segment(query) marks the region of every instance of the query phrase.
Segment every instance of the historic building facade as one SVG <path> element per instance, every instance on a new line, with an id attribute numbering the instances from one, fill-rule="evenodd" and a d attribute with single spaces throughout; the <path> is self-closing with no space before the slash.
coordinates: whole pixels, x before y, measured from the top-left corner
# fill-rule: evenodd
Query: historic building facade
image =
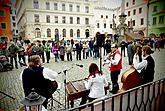
<path id="1" fill-rule="evenodd" d="M 149 36 L 153 37 L 160 36 L 162 33 L 165 37 L 165 4 L 164 0 L 150 0 L 149 5 Z"/>
<path id="2" fill-rule="evenodd" d="M 13 37 L 11 38 L 15 39 L 18 38 L 18 30 L 17 25 L 16 21 L 17 23 L 16 16 L 16 10 L 15 3 L 16 5 L 16 0 L 10 0 L 11 5 L 10 8 L 11 9 L 10 12 L 11 16 L 10 14 L 11 24 L 11 30 L 13 34 Z"/>
<path id="3" fill-rule="evenodd" d="M 145 37 L 148 36 L 148 11 L 147 2 L 148 4 L 147 0 L 125 0 L 124 11 L 125 9 L 125 14 L 127 15 L 126 20 L 126 22 L 129 28 L 130 25 L 133 25 L 133 30 L 135 33 L 139 33 L 144 34 Z"/>
<path id="4" fill-rule="evenodd" d="M 1 0 L 0 3 L 0 42 L 3 41 L 10 41 L 12 38 L 13 33 L 12 35 L 11 24 L 10 12 L 11 14 L 10 7 L 10 1 L 8 0 Z"/>
<path id="5" fill-rule="evenodd" d="M 93 7 L 92 2 L 91 2 L 87 0 L 82 1 L 82 0 L 53 0 L 17 0 L 16 6 L 17 10 L 17 20 L 18 20 L 17 24 L 20 32 L 20 36 L 25 37 L 23 38 L 36 39 L 54 39 L 58 40 L 64 38 L 68 39 L 73 38 L 77 39 L 78 38 L 88 38 L 93 35 L 94 29 L 94 24 L 93 17 L 94 19 Z"/>
<path id="6" fill-rule="evenodd" d="M 108 2 L 104 2 L 101 0 L 48 0 L 17 0 L 16 4 L 17 12 L 17 23 L 20 35 L 22 37 L 26 39 L 32 39 L 30 40 L 41 39 L 45 39 L 49 40 L 52 39 L 59 40 L 63 38 L 70 39 L 72 38 L 77 39 L 88 39 L 94 36 L 96 32 L 98 32 L 112 34 L 112 19 L 116 12 L 116 8 L 109 8 L 104 5 Z"/>

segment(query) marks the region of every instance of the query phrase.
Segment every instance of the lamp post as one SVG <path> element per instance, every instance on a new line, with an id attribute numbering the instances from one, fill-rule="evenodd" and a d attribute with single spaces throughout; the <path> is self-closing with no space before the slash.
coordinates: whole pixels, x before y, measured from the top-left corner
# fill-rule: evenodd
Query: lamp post
<path id="1" fill-rule="evenodd" d="M 43 111 L 42 105 L 43 103 L 46 99 L 46 98 L 40 95 L 33 91 L 28 95 L 28 96 L 24 98 L 21 102 L 24 106 L 24 110 L 27 111 Z"/>

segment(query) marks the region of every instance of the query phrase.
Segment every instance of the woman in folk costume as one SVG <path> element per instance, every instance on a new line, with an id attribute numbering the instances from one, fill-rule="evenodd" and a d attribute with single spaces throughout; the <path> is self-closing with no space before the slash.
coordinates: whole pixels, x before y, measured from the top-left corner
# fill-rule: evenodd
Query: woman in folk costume
<path id="1" fill-rule="evenodd" d="M 92 63 L 91 63 L 89 67 L 89 74 L 88 78 L 85 78 L 84 85 L 85 83 L 85 88 L 89 90 L 89 91 L 86 97 L 82 97 L 82 102 L 81 100 L 80 105 L 85 104 L 88 99 L 89 101 L 90 102 L 98 98 L 105 96 L 105 91 L 104 87 L 108 86 L 108 83 L 104 75 L 100 70 L 99 72 L 99 69 L 97 65 L 98 64 Z"/>

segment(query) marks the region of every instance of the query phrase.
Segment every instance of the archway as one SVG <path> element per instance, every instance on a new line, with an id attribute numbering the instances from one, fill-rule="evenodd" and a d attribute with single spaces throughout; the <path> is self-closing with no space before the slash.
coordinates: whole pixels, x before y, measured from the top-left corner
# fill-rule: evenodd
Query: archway
<path id="1" fill-rule="evenodd" d="M 41 32 L 39 28 L 36 28 L 35 31 L 35 38 L 41 38 Z"/>
<path id="2" fill-rule="evenodd" d="M 66 29 L 63 29 L 63 34 L 62 32 L 63 37 L 66 37 Z"/>
<path id="3" fill-rule="evenodd" d="M 48 28 L 47 31 L 47 37 L 51 37 L 51 29 Z"/>
<path id="4" fill-rule="evenodd" d="M 70 29 L 70 37 L 73 37 L 73 29 Z"/>
<path id="5" fill-rule="evenodd" d="M 89 29 L 86 29 L 85 32 L 86 38 L 90 37 L 89 36 Z"/>
<path id="6" fill-rule="evenodd" d="M 77 29 L 77 37 L 80 37 L 80 31 L 81 30 Z"/>
<path id="7" fill-rule="evenodd" d="M 141 29 L 139 32 L 138 30 L 138 34 L 143 35 L 144 37 L 144 33 Z"/>
<path id="8" fill-rule="evenodd" d="M 57 29 L 55 29 L 55 41 L 59 41 L 59 30 Z"/>
<path id="9" fill-rule="evenodd" d="M 150 36 L 148 37 L 152 38 L 156 38 L 156 34 L 152 33 L 148 35 Z"/>

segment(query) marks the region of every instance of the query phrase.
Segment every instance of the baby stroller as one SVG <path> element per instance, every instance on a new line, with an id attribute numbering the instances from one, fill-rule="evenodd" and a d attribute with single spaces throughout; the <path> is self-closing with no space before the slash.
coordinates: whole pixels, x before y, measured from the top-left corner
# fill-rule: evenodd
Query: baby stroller
<path id="1" fill-rule="evenodd" d="M 7 57 L 4 55 L 0 55 L 0 71 L 6 71 L 14 69 L 13 68 L 13 67 L 8 61 Z"/>

